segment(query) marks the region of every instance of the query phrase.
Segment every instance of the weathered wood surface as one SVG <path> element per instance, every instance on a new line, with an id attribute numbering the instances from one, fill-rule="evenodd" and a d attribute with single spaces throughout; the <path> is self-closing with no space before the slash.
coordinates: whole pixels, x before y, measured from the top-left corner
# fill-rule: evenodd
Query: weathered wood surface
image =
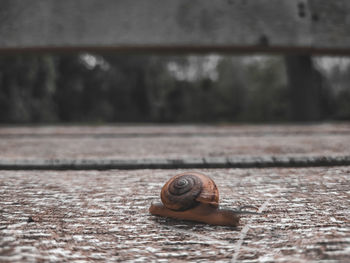
<path id="1" fill-rule="evenodd" d="M 254 167 L 289 166 L 340 165 L 350 164 L 350 124 L 340 124 L 272 126 L 237 125 L 209 126 L 156 126 L 64 127 L 60 126 L 42 127 L 4 127 L 0 128 L 0 169 L 77 169 L 142 168 L 186 168 Z"/>
<path id="2" fill-rule="evenodd" d="M 216 181 L 220 191 L 222 206 L 234 208 L 243 205 L 254 205 L 267 215 L 243 215 L 239 227 L 235 228 L 211 226 L 157 218 L 147 213 L 150 203 L 158 200 L 161 186 L 171 176 L 184 170 L 86 171 L 0 171 L 0 262 L 132 262 L 304 262 L 349 262 L 350 252 L 350 167 L 332 168 L 221 169 L 197 170 L 209 175 Z"/>
<path id="3" fill-rule="evenodd" d="M 82 137 L 86 136 L 103 137 L 127 137 L 148 136 L 152 137 L 165 136 L 213 136 L 224 136 L 228 135 L 241 136 L 247 135 L 248 136 L 269 136 L 282 135 L 286 136 L 293 135 L 335 135 L 350 134 L 350 123 L 347 122 L 339 123 L 305 124 L 282 124 L 284 125 L 272 124 L 266 125 L 238 124 L 232 125 L 228 124 L 206 125 L 166 124 L 160 124 L 154 125 L 150 124 L 116 125 L 105 125 L 101 126 L 97 125 L 92 126 L 88 125 L 55 125 L 27 126 L 23 125 L 19 126 L 0 126 L 0 134 L 1 138 L 7 137 L 30 136 L 34 137 L 37 136 L 41 137 L 48 136 L 73 136 Z"/>
<path id="4" fill-rule="evenodd" d="M 199 51 L 272 52 L 281 51 L 286 52 L 344 54 L 350 54 L 350 2 L 345 0 L 303 0 L 299 1 L 281 0 L 220 0 L 216 1 L 206 0 L 197 1 L 179 0 L 118 1 L 110 0 L 74 0 L 66 1 L 44 0 L 32 0 L 29 5 L 20 0 L 2 1 L 0 3 L 0 51 L 21 50 L 98 50 L 131 51 L 137 50 L 156 51 L 169 50 L 174 51 Z"/>

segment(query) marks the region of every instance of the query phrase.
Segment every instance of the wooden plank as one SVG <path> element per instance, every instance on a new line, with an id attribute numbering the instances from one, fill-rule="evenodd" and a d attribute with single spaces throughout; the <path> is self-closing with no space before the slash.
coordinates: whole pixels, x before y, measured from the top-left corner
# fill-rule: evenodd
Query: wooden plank
<path id="1" fill-rule="evenodd" d="M 272 136 L 323 135 L 345 135 L 350 134 L 350 122 L 345 122 L 329 123 L 325 122 L 318 124 L 285 124 L 281 125 L 277 124 L 261 124 L 257 125 L 251 124 L 198 124 L 194 125 L 174 124 L 141 124 L 89 125 L 42 125 L 38 126 L 34 125 L 16 125 L 12 126 L 8 125 L 0 125 L 0 138 L 23 137 L 42 137 L 74 137 L 117 138 L 150 137 L 181 136 L 186 137 L 201 136 L 201 137 L 210 136 Z"/>
<path id="2" fill-rule="evenodd" d="M 273 52 L 350 54 L 350 2 L 345 0 L 303 0 L 299 1 L 281 0 L 203 0 L 199 1 L 177 0 L 116 1 L 80 0 L 61 1 L 49 0 L 33 0 L 26 4 L 19 0 L 0 1 L 0 52 L 16 51 L 99 50 L 128 51 L 185 51 L 210 52 L 214 51 L 241 52 Z"/>
<path id="3" fill-rule="evenodd" d="M 170 169 L 177 168 L 219 168 L 242 167 L 292 167 L 349 165 L 350 161 L 350 126 L 346 124 L 323 124 L 319 125 L 257 126 L 252 125 L 196 126 L 117 126 L 85 127 L 77 126 L 65 127 L 61 126 L 41 127 L 4 127 L 0 129 L 0 169 L 52 169 L 56 170 L 69 169 L 133 169 L 156 168 Z"/>
<path id="4" fill-rule="evenodd" d="M 170 169 L 177 168 L 219 168 L 242 167 L 286 167 L 325 166 L 346 165 L 350 164 L 350 124 L 339 124 L 271 126 L 267 125 L 257 125 L 189 126 L 140 126 L 114 126 L 88 127 L 76 126 L 22 127 L 1 127 L 0 132 L 0 169 L 52 169 L 56 170 L 69 169 L 133 169 L 156 168 Z"/>
<path id="5" fill-rule="evenodd" d="M 169 177 L 184 170 L 165 170 L 111 171 L 100 172 L 96 171 L 1 171 L 0 176 L 0 261 L 5 262 L 80 262 L 101 261 L 118 262 L 183 261 L 264 262 L 347 262 L 350 255 L 350 220 L 349 167 L 332 168 L 284 169 L 238 169 L 198 170 L 214 178 L 218 186 L 222 207 L 233 208 L 244 205 L 255 205 L 267 215 L 243 215 L 239 227 L 235 228 L 210 226 L 153 217 L 148 212 L 148 208 L 152 201 L 158 201 L 161 187 Z"/>

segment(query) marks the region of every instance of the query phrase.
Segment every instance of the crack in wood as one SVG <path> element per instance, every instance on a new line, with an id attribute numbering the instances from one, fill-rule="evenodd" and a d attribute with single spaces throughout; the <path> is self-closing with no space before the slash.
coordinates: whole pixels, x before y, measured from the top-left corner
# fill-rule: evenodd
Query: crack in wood
<path id="1" fill-rule="evenodd" d="M 253 219 L 251 217 L 248 222 L 243 228 L 241 231 L 239 240 L 237 242 L 234 250 L 235 252 L 231 260 L 231 263 L 233 263 L 237 262 L 238 257 L 244 240 L 247 234 L 250 229 L 251 225 Z M 268 198 L 260 207 L 259 206 L 258 213 L 262 213 L 267 207 L 272 199 L 279 195 L 282 191 L 282 189 L 280 189 L 280 190 L 276 192 L 274 197 L 272 197 Z"/>

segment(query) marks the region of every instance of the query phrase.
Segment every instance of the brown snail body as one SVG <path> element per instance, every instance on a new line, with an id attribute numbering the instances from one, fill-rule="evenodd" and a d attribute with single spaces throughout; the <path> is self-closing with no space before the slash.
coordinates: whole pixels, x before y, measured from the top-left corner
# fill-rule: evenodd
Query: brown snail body
<path id="1" fill-rule="evenodd" d="M 237 226 L 239 222 L 239 217 L 237 211 L 219 208 L 219 193 L 215 182 L 207 176 L 199 173 L 190 172 L 177 175 L 170 179 L 163 187 L 161 191 L 161 197 L 162 203 L 152 204 L 149 210 L 151 214 L 159 216 L 168 217 L 184 220 L 188 220 L 205 223 L 213 225 L 232 226 Z"/>

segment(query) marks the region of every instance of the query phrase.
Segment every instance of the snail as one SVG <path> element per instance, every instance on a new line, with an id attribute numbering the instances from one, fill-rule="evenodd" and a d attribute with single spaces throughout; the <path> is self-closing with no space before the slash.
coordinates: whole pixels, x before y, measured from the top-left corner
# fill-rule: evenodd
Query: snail
<path id="1" fill-rule="evenodd" d="M 210 224 L 212 225 L 231 226 L 237 226 L 240 218 L 238 214 L 243 213 L 255 213 L 253 212 L 244 212 L 240 210 L 219 209 L 219 194 L 218 189 L 214 181 L 206 175 L 194 172 L 188 172 L 177 175 L 170 179 L 163 187 L 161 191 L 161 197 L 162 203 L 151 204 L 149 211 L 152 215 L 175 218 L 176 219 L 187 220 Z"/>

